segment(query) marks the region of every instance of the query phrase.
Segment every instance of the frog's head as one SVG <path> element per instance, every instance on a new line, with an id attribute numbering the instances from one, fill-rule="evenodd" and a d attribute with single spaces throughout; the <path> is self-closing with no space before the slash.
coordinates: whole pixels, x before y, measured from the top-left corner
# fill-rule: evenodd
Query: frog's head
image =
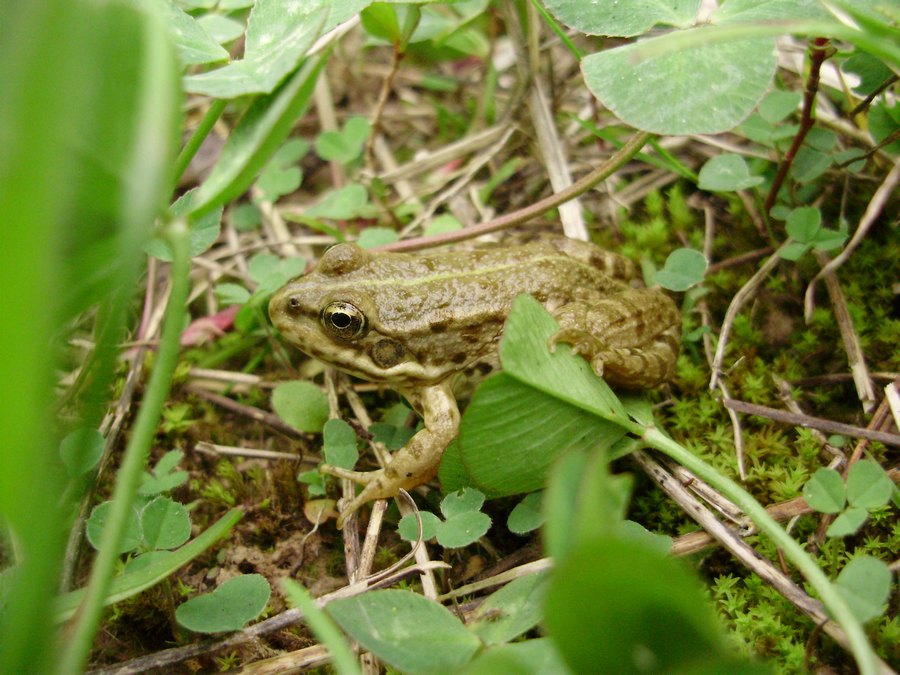
<path id="1" fill-rule="evenodd" d="M 442 375 L 435 366 L 422 363 L 416 358 L 404 340 L 405 336 L 385 326 L 379 316 L 385 284 L 384 254 L 373 254 L 354 244 L 338 244 L 326 251 L 314 271 L 307 275 L 293 279 L 275 293 L 269 304 L 269 315 L 274 325 L 284 338 L 304 352 L 349 373 L 373 382 L 402 383 L 440 379 Z M 374 263 L 378 257 L 382 264 Z"/>

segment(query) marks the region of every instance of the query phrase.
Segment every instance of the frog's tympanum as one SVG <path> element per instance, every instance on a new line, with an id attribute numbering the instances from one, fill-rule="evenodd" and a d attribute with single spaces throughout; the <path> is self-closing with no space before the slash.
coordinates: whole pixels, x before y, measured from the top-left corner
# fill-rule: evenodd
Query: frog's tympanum
<path id="1" fill-rule="evenodd" d="M 569 343 L 614 387 L 632 389 L 649 388 L 671 377 L 679 347 L 680 315 L 672 300 L 658 290 L 633 287 L 635 268 L 631 261 L 583 242 L 560 237 L 526 244 L 423 254 L 371 253 L 353 244 L 339 244 L 326 251 L 313 273 L 290 281 L 273 296 L 268 311 L 275 326 L 288 341 L 306 353 L 362 379 L 391 386 L 409 400 L 425 424 L 393 457 L 389 465 L 379 471 L 357 472 L 324 465 L 321 471 L 363 484 L 363 490 L 343 509 L 343 518 L 370 500 L 395 496 L 400 488 L 409 489 L 430 480 L 436 473 L 443 450 L 458 433 L 460 415 L 455 394 L 498 366 L 498 344 L 515 297 L 524 292 L 533 296 L 553 315 L 561 327 L 550 343 Z"/>

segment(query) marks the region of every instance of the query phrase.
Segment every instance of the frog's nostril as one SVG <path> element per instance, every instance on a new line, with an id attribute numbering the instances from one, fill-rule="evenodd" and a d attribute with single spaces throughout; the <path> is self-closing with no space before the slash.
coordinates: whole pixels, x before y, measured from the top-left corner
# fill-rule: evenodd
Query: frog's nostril
<path id="1" fill-rule="evenodd" d="M 286 303 L 286 308 L 288 312 L 292 314 L 297 314 L 301 312 L 302 306 L 301 299 L 297 296 L 288 296 Z"/>

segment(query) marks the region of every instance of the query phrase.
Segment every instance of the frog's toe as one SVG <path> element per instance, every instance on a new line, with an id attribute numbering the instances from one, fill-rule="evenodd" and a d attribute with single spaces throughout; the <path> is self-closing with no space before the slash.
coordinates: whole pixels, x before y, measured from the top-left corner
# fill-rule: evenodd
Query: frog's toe
<path id="1" fill-rule="evenodd" d="M 355 471 L 333 466 L 328 464 L 322 464 L 319 469 L 320 473 L 329 475 L 343 479 L 347 479 L 362 485 L 367 485 L 377 478 L 378 471 Z"/>
<path id="2" fill-rule="evenodd" d="M 585 357 L 590 360 L 594 359 L 595 355 L 603 353 L 604 348 L 604 344 L 595 336 L 585 331 L 572 328 L 561 329 L 549 338 L 548 342 L 548 346 L 551 352 L 555 351 L 556 345 L 560 343 L 569 344 L 575 354 Z"/>

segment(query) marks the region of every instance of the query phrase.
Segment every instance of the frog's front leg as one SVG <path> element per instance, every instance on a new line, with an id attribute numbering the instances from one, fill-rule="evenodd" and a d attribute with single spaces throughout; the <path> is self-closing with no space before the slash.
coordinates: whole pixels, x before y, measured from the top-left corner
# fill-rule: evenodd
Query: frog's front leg
<path id="1" fill-rule="evenodd" d="M 437 385 L 401 391 L 423 418 L 424 428 L 418 432 L 400 449 L 392 455 L 390 463 L 380 470 L 367 472 L 352 471 L 323 464 L 320 469 L 323 473 L 350 480 L 364 485 L 363 490 L 342 508 L 337 524 L 340 528 L 347 517 L 368 501 L 396 496 L 401 488 L 407 490 L 427 482 L 436 475 L 443 451 L 458 434 L 460 417 L 457 402 L 447 382 Z"/>
<path id="2" fill-rule="evenodd" d="M 559 342 L 571 344 L 574 351 L 588 359 L 596 373 L 613 385 L 629 389 L 640 389 L 656 386 L 671 378 L 679 350 L 681 316 L 673 301 L 660 291 L 651 289 L 626 289 L 612 295 L 596 294 L 562 306 L 553 313 L 561 329 L 549 339 L 551 349 Z"/>

